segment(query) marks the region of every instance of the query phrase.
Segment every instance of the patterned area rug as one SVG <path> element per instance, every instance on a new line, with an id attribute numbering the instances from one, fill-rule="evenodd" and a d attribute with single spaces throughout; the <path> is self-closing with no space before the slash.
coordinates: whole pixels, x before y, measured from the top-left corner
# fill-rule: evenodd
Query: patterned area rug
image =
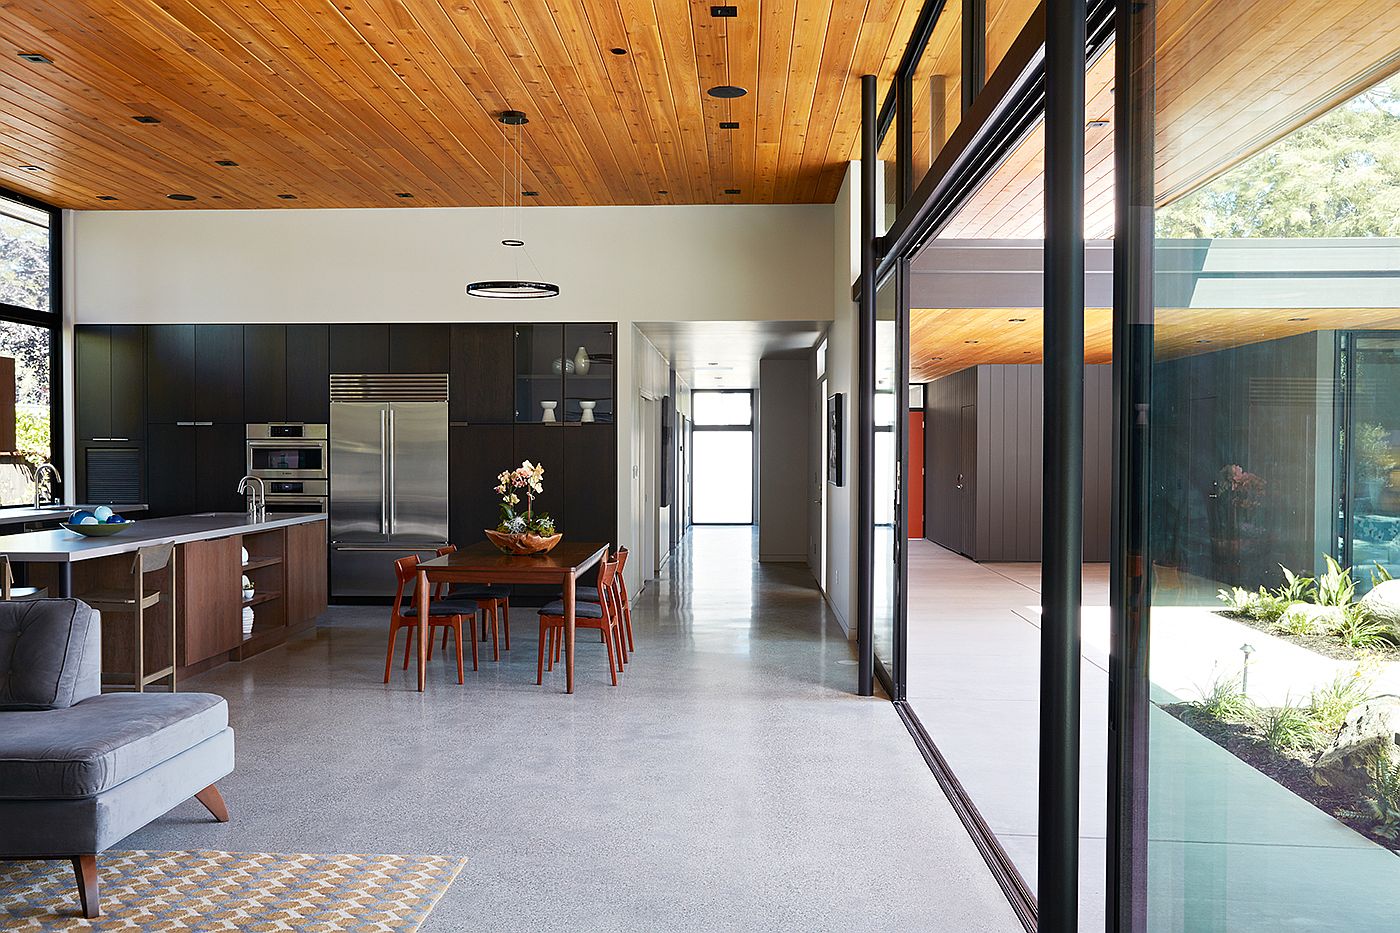
<path id="1" fill-rule="evenodd" d="M 345 933 L 406 933 L 417 930 L 466 862 L 462 859 L 426 856 L 129 851 L 98 856 L 102 917 L 90 921 L 82 918 L 70 861 L 0 862 L 0 929 L 7 931 L 139 931 L 143 933 L 197 931 Z"/>

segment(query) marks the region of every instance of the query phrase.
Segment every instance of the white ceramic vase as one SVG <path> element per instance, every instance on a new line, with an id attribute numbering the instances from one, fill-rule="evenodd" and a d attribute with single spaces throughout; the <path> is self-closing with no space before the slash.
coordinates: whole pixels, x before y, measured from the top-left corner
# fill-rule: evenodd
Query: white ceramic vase
<path id="1" fill-rule="evenodd" d="M 586 376 L 591 368 L 591 360 L 584 346 L 580 346 L 577 351 L 573 361 L 574 363 L 574 371 L 577 375 Z"/>
<path id="2" fill-rule="evenodd" d="M 540 404 L 543 412 L 541 421 L 545 423 L 552 423 L 556 422 L 555 410 L 557 407 L 557 401 L 541 401 Z"/>
<path id="3" fill-rule="evenodd" d="M 598 402 L 590 400 L 583 400 L 579 403 L 582 410 L 580 421 L 584 423 L 593 423 L 595 420 L 594 411 Z"/>

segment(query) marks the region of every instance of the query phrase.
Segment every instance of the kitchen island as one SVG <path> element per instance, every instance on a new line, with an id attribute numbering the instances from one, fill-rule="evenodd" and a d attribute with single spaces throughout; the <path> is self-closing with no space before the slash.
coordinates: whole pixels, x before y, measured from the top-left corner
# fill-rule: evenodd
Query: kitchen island
<path id="1" fill-rule="evenodd" d="M 176 659 L 182 677 L 230 660 L 240 660 L 285 641 L 287 637 L 311 625 L 327 604 L 327 547 L 325 513 L 279 514 L 256 520 L 243 513 L 203 513 L 140 521 L 109 537 L 85 537 L 61 528 L 0 536 L 0 552 L 27 568 L 29 582 L 48 586 L 53 594 L 82 598 L 85 592 L 131 586 L 133 557 L 144 547 L 168 544 L 175 546 L 174 568 Z M 104 626 L 104 664 L 120 665 L 133 648 L 121 642 L 129 626 Z M 243 609 L 255 610 L 252 632 L 243 632 Z M 253 585 L 253 594 L 244 599 L 242 580 L 245 575 Z M 169 653 L 168 644 L 145 646 L 156 655 Z"/>

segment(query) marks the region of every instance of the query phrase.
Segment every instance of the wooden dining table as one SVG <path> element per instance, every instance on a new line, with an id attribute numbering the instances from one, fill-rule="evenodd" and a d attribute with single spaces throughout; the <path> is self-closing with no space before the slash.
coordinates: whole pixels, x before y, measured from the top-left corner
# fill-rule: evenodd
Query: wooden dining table
<path id="1" fill-rule="evenodd" d="M 418 566 L 415 595 L 418 623 L 418 691 L 424 691 L 429 634 L 429 599 L 432 588 L 439 583 L 519 584 L 558 584 L 563 592 L 565 627 L 564 647 L 567 693 L 574 690 L 575 596 L 578 577 L 603 561 L 609 547 L 608 543 L 564 541 L 546 554 L 524 555 L 504 554 L 489 542 L 483 541 L 462 548 L 453 553 L 422 562 Z"/>

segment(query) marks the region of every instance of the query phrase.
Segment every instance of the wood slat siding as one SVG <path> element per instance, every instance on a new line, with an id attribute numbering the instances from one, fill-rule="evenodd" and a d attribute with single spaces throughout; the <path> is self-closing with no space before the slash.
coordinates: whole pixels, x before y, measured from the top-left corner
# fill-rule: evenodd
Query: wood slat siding
<path id="1" fill-rule="evenodd" d="M 0 27 L 12 47 L 0 59 L 0 183 L 61 207 L 79 209 L 479 206 L 499 203 L 504 173 L 500 110 L 527 111 L 525 183 L 545 205 L 832 202 L 859 141 L 859 75 L 873 72 L 888 87 L 922 0 L 767 0 L 739 7 L 738 18 L 712 18 L 707 3 L 685 0 L 510 0 L 493 4 L 355 0 L 327 3 L 217 0 L 41 0 L 0 6 Z M 726 82 L 749 88 L 748 96 L 730 101 L 710 98 L 705 89 Z M 52 65 L 25 63 L 15 51 L 38 51 L 54 59 Z M 169 193 L 193 193 L 195 202 L 170 202 Z M 152 127 L 132 121 L 142 113 L 162 119 Z M 739 130 L 720 130 L 721 120 L 738 120 Z"/>
<path id="2" fill-rule="evenodd" d="M 1041 560 L 1043 448 L 1043 367 L 1039 364 L 976 366 L 928 383 L 925 390 L 925 488 L 926 538 L 979 561 L 1037 561 Z M 1105 562 L 1109 557 L 1112 426 L 1111 366 L 1089 365 L 1085 367 L 1085 453 L 1084 560 Z M 968 404 L 976 405 L 976 468 L 966 477 L 964 494 L 975 500 L 970 522 L 964 519 L 954 490 L 959 461 L 961 410 Z"/>

